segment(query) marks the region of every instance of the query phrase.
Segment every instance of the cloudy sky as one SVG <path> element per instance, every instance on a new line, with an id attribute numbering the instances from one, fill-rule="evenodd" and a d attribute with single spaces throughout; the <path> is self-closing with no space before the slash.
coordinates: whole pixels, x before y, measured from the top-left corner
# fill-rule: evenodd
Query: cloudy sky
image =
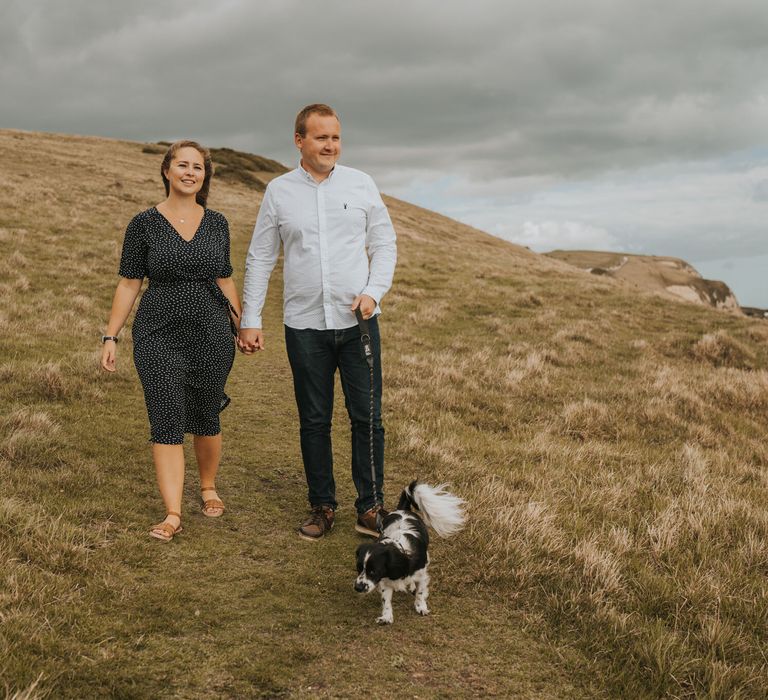
<path id="1" fill-rule="evenodd" d="M 763 0 L 481 0 L 451 2 L 435 0 L 326 0 L 322 3 L 293 0 L 98 0 L 0 0 L 0 127 L 99 135 L 150 141 L 192 136 L 210 145 L 241 148 L 293 164 L 292 125 L 296 111 L 307 102 L 322 101 L 335 105 L 342 117 L 346 164 L 369 171 L 383 191 L 437 210 L 538 251 L 560 248 L 605 249 L 684 257 L 707 276 L 726 280 L 743 304 L 768 307 L 768 225 L 768 4 Z"/>

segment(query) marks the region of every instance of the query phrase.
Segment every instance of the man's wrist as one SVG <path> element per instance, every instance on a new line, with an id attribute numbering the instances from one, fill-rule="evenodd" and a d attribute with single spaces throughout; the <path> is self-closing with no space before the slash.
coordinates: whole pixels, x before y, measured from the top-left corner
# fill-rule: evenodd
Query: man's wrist
<path id="1" fill-rule="evenodd" d="M 247 308 L 244 308 L 241 317 L 241 328 L 245 329 L 249 328 L 262 329 L 262 315 L 249 312 Z"/>
<path id="2" fill-rule="evenodd" d="M 367 288 L 361 292 L 361 296 L 367 296 L 372 299 L 377 306 L 378 306 L 380 299 L 381 295 L 378 291 Z"/>

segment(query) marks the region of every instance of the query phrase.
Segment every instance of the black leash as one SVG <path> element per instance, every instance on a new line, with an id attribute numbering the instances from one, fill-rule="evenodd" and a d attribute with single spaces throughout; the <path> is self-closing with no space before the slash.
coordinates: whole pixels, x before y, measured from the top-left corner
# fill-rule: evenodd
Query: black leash
<path id="1" fill-rule="evenodd" d="M 368 321 L 363 316 L 359 306 L 355 310 L 355 312 L 360 332 L 363 351 L 366 361 L 369 367 L 370 381 L 369 427 L 369 453 L 373 493 L 375 504 L 383 506 L 379 501 L 377 494 L 374 455 L 374 440 L 373 435 L 374 413 L 374 359 L 369 325 Z"/>

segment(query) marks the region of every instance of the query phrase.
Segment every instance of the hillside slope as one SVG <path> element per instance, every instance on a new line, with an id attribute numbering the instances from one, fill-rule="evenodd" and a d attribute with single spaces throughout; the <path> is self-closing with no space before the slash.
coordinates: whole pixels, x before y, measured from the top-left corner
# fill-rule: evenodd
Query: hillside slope
<path id="1" fill-rule="evenodd" d="M 596 251 L 554 250 L 545 255 L 568 263 L 596 275 L 603 275 L 625 281 L 643 290 L 665 293 L 689 302 L 711 306 L 715 308 L 739 311 L 739 304 L 734 294 L 724 282 L 704 279 L 692 265 L 679 258 L 664 256 L 653 256 Z"/>
<path id="2" fill-rule="evenodd" d="M 119 373 L 108 378 L 97 371 L 98 338 L 108 313 L 124 226 L 134 213 L 160 200 L 159 156 L 138 143 L 0 130 L 2 204 L 0 208 L 0 391 L 5 409 L 0 424 L 0 555 L 6 563 L 0 585 L 2 676 L 9 690 L 28 688 L 57 697 L 223 696 L 422 697 L 760 697 L 767 686 L 768 548 L 766 412 L 768 408 L 768 324 L 647 295 L 496 239 L 437 214 L 387 198 L 400 241 L 396 284 L 383 303 L 388 503 L 411 478 L 450 482 L 470 503 L 470 526 L 458 539 L 433 543 L 432 617 L 417 620 L 404 597 L 395 598 L 395 625 L 373 626 L 379 600 L 353 594 L 354 523 L 343 400 L 338 399 L 334 435 L 342 506 L 333 536 L 315 547 L 294 537 L 305 499 L 291 383 L 281 336 L 280 270 L 272 280 L 265 315 L 268 349 L 254 358 L 238 357 L 228 387 L 234 403 L 224 414 L 225 454 L 219 489 L 229 509 L 219 523 L 201 517 L 191 452 L 184 516 L 185 533 L 168 546 L 149 540 L 145 529 L 162 514 L 148 452 L 146 419 L 127 332 L 119 347 Z M 230 219 L 236 282 L 240 285 L 245 251 L 261 197 L 257 182 L 213 181 L 211 205 Z"/>

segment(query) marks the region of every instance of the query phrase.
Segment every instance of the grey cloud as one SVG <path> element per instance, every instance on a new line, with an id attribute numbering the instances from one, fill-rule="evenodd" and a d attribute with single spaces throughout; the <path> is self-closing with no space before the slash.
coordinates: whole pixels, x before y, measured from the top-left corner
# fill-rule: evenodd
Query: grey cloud
<path id="1" fill-rule="evenodd" d="M 344 128 L 345 163 L 368 170 L 383 189 L 513 240 L 616 246 L 628 251 L 674 255 L 701 261 L 768 254 L 763 202 L 768 201 L 768 4 L 763 0 L 545 0 L 475 0 L 463 3 L 433 0 L 372 2 L 278 0 L 205 2 L 201 0 L 0 0 L 0 126 L 150 140 L 191 137 L 211 145 L 245 149 L 294 164 L 292 129 L 295 112 L 307 102 L 326 101 L 338 108 Z"/>
<path id="2" fill-rule="evenodd" d="M 753 188 L 752 196 L 752 200 L 756 202 L 764 202 L 768 201 L 768 179 L 763 179 L 755 184 Z"/>
<path id="3" fill-rule="evenodd" d="M 483 0 L 465 4 L 436 2 L 351 3 L 333 0 L 321 4 L 287 1 L 210 3 L 196 2 L 30 2 L 11 5 L 15 40 L 3 44 L 1 123 L 5 126 L 150 139 L 190 134 L 214 144 L 246 148 L 292 162 L 291 125 L 296 110 L 308 101 L 323 100 L 336 105 L 343 118 L 347 154 L 360 166 L 388 175 L 404 165 L 426 171 L 462 173 L 478 179 L 543 175 L 569 176 L 644 165 L 662 160 L 705 158 L 765 141 L 768 112 L 766 75 L 768 8 L 763 2 L 612 2 L 515 2 Z"/>

